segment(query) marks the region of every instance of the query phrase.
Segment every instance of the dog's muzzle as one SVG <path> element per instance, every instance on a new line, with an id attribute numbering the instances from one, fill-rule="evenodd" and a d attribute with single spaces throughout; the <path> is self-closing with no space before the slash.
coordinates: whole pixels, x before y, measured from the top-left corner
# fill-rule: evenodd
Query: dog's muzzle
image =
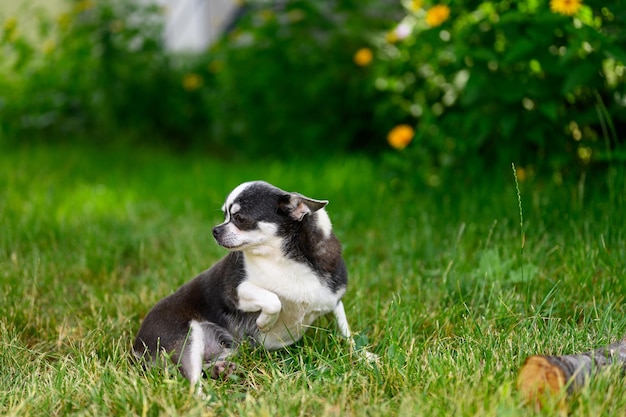
<path id="1" fill-rule="evenodd" d="M 223 234 L 223 226 L 217 226 L 212 229 L 213 238 L 214 237 L 219 244 L 219 241 L 220 238 Z"/>
<path id="2" fill-rule="evenodd" d="M 225 224 L 215 226 L 212 231 L 214 238 L 219 245 L 228 249 L 233 249 L 241 245 L 241 242 L 227 229 Z"/>

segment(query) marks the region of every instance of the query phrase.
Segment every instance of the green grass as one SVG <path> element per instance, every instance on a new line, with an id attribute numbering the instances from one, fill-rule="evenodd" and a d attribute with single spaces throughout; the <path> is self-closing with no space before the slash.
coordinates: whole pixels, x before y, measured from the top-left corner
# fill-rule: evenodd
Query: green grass
<path id="1" fill-rule="evenodd" d="M 585 180 L 584 189 L 530 181 L 520 183 L 526 237 L 523 252 L 517 194 L 510 167 L 504 167 L 501 176 L 477 184 L 463 178 L 437 190 L 398 189 L 385 170 L 358 156 L 318 162 L 280 162 L 226 163 L 206 156 L 170 155 L 152 150 L 120 151 L 38 146 L 19 150 L 2 150 L 0 160 L 0 415 L 18 415 L 353 416 L 483 416 L 532 415 L 515 390 L 515 373 L 526 356 L 539 353 L 583 352 L 626 335 L 626 213 L 624 177 L 613 171 L 606 177 Z M 224 255 L 211 238 L 211 227 L 221 221 L 220 207 L 227 193 L 241 181 L 260 178 L 316 198 L 330 199 L 328 210 L 344 247 L 351 280 L 344 302 L 357 342 L 380 355 L 379 364 L 368 364 L 350 352 L 348 343 L 337 336 L 332 320 L 324 318 L 299 344 L 275 353 L 245 346 L 237 360 L 242 371 L 226 382 L 207 381 L 205 401 L 193 395 L 186 380 L 167 370 L 140 370 L 129 359 L 130 346 L 141 320 L 154 303 Z M 626 385 L 620 375 L 608 372 L 587 386 L 571 400 L 572 415 L 625 415 Z M 558 412 L 549 406 L 543 413 L 554 416 Z"/>

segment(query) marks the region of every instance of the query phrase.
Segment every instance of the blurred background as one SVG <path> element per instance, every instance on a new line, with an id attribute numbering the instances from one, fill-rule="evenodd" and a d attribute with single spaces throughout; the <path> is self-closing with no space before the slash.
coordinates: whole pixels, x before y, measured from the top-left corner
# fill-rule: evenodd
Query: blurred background
<path id="1" fill-rule="evenodd" d="M 376 0 L 79 0 L 0 0 L 0 140 L 4 146 L 26 146 L 33 143 L 88 143 L 128 147 L 147 146 L 203 153 L 220 158 L 314 158 L 358 152 L 382 163 L 393 178 L 415 185 L 437 187 L 448 177 L 478 177 L 491 170 L 508 170 L 515 161 L 520 179 L 539 175 L 557 182 L 626 162 L 626 5 L 625 1 L 567 0 L 422 1 Z"/>

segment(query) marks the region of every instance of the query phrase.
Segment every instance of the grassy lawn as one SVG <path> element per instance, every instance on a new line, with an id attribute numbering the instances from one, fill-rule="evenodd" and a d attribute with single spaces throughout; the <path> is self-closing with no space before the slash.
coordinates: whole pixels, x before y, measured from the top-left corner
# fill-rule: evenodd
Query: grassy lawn
<path id="1" fill-rule="evenodd" d="M 559 354 L 585 351 L 626 336 L 626 190 L 623 172 L 588 180 L 575 187 L 530 181 L 520 182 L 525 240 L 523 248 L 518 199 L 512 173 L 505 168 L 501 178 L 486 178 L 483 183 L 460 182 L 435 189 L 395 189 L 386 172 L 368 160 L 357 157 L 317 162 L 261 162 L 232 164 L 203 156 L 170 155 L 156 151 L 121 151 L 41 146 L 0 152 L 0 415 L 4 415 L 367 416 L 481 416 L 534 415 L 533 409 L 524 407 L 515 387 L 516 372 L 526 356 L 539 353 Z M 381 355 L 378 364 L 364 363 L 336 333 L 332 319 L 324 319 L 297 345 L 274 353 L 245 346 L 237 359 L 241 371 L 229 381 L 205 383 L 206 400 L 193 395 L 187 382 L 175 373 L 155 369 L 144 372 L 129 361 L 129 350 L 141 320 L 153 304 L 225 254 L 213 241 L 210 228 L 221 221 L 220 207 L 227 193 L 241 181 L 263 178 L 282 188 L 329 201 L 328 211 L 343 245 L 351 279 L 344 303 L 357 343 Z M 609 372 L 582 389 L 570 400 L 572 415 L 626 415 L 626 385 L 619 375 Z M 549 406 L 542 412 L 555 416 L 558 410 Z"/>

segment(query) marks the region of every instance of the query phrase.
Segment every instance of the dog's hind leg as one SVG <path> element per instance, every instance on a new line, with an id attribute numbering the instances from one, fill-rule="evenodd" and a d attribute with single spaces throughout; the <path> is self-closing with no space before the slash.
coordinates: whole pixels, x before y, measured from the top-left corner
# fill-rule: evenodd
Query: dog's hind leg
<path id="1" fill-rule="evenodd" d="M 189 330 L 182 350 L 178 358 L 177 362 L 180 368 L 182 375 L 190 381 L 193 387 L 197 384 L 202 374 L 203 368 L 203 360 L 205 348 L 204 338 L 205 340 L 204 331 L 200 322 L 195 321 L 191 321 L 189 325 Z"/>
<path id="2" fill-rule="evenodd" d="M 233 336 L 225 329 L 211 322 L 200 322 L 192 320 L 189 326 L 188 336 L 178 360 L 181 373 L 194 385 L 199 382 L 203 372 L 207 369 L 207 373 L 211 378 L 215 379 L 228 377 L 236 369 L 236 365 L 225 360 L 229 356 L 231 355 L 235 346 L 235 342 Z"/>
<path id="3" fill-rule="evenodd" d="M 231 375 L 236 369 L 236 364 L 225 360 L 234 354 L 237 344 L 233 336 L 229 331 L 222 327 L 210 322 L 203 322 L 199 325 L 203 329 L 204 342 L 203 367 L 207 375 L 213 379 L 224 379 Z"/>

